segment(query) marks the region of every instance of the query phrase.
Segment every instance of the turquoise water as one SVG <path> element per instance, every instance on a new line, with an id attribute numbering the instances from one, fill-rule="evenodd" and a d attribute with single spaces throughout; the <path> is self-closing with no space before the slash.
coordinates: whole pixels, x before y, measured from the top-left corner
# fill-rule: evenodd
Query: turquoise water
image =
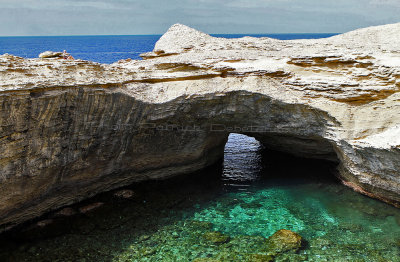
<path id="1" fill-rule="evenodd" d="M 204 261 L 267 261 L 266 239 L 279 229 L 287 229 L 297 232 L 304 238 L 306 244 L 296 253 L 284 253 L 275 257 L 275 261 L 400 261 L 400 210 L 383 203 L 356 193 L 340 184 L 334 177 L 335 164 L 321 161 L 301 159 L 263 149 L 257 141 L 248 137 L 232 134 L 226 146 L 224 161 L 198 173 L 163 181 L 136 184 L 124 189 L 133 191 L 132 198 L 120 198 L 115 196 L 115 190 L 70 207 L 77 214 L 68 216 L 49 214 L 0 237 L 0 261 Z M 95 203 L 104 203 L 100 207 L 84 214 L 78 212 L 80 208 Z M 223 241 L 213 241 L 206 237 L 216 230 L 224 237 Z"/>

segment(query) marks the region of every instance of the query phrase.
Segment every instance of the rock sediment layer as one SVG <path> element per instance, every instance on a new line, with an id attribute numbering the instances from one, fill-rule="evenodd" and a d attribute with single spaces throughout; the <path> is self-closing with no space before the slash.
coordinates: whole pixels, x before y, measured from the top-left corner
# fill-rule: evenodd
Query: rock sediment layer
<path id="1" fill-rule="evenodd" d="M 307 157 L 327 159 L 339 162 L 339 176 L 345 184 L 363 193 L 395 205 L 400 203 L 400 67 L 400 24 L 396 24 L 362 29 L 325 39 L 281 41 L 276 39 L 246 37 L 238 39 L 216 38 L 179 24 L 171 27 L 157 43 L 153 52 L 142 54 L 142 61 L 122 61 L 109 65 L 77 60 L 24 59 L 9 55 L 0 55 L 0 225 L 4 229 L 63 206 L 105 191 L 137 181 L 164 178 L 201 169 L 221 158 L 228 135 L 232 132 L 253 136 L 268 147 Z"/>

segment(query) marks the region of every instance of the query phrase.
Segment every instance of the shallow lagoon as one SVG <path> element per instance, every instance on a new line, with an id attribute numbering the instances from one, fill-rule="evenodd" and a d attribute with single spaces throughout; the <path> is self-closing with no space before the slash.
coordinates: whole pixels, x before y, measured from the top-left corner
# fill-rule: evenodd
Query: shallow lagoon
<path id="1" fill-rule="evenodd" d="M 226 147 L 224 161 L 198 173 L 165 181 L 136 184 L 126 188 L 135 192 L 132 198 L 118 198 L 111 191 L 71 207 L 79 214 L 68 216 L 57 216 L 51 214 L 23 226 L 1 237 L 0 261 L 199 261 L 266 261 L 265 239 L 278 230 L 285 228 L 299 233 L 306 241 L 302 249 L 296 254 L 283 254 L 276 257 L 276 261 L 400 261 L 400 210 L 378 201 L 358 194 L 340 184 L 334 177 L 335 164 L 322 161 L 300 159 L 263 149 L 257 141 L 248 137 L 232 134 Z M 226 241 L 214 243 L 205 236 L 214 231 L 219 231 L 226 237 Z M 99 202 L 105 203 L 98 208 L 84 214 L 78 212 L 80 207 Z"/>

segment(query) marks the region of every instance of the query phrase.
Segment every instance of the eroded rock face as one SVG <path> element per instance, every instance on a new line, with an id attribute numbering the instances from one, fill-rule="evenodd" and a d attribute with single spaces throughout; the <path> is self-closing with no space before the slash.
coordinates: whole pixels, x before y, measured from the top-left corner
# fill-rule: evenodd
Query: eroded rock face
<path id="1" fill-rule="evenodd" d="M 223 149 L 230 132 L 253 136 L 271 148 L 307 157 L 329 159 L 340 162 L 339 175 L 345 184 L 363 193 L 396 205 L 400 203 L 400 100 L 400 42 L 400 23 L 363 29 L 326 39 L 282 41 L 268 38 L 251 38 L 231 39 L 215 38 L 182 25 L 175 25 L 157 42 L 154 52 L 143 54 L 143 61 L 122 61 L 109 65 L 77 60 L 24 59 L 9 55 L 0 55 L 0 224 L 4 229 L 49 211 L 91 196 L 97 193 L 126 185 L 136 181 L 165 178 L 198 170 L 211 164 L 223 156 Z"/>

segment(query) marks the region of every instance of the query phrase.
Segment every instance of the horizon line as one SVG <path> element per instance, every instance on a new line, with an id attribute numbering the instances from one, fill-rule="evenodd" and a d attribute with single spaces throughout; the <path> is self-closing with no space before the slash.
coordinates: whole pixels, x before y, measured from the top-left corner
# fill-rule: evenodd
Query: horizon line
<path id="1" fill-rule="evenodd" d="M 87 36 L 161 36 L 164 34 L 92 34 L 94 35 L 88 34 L 79 34 L 77 35 L 0 35 L 0 39 L 2 37 L 68 37 Z M 213 36 L 218 35 L 242 35 L 246 36 L 246 35 L 250 36 L 255 35 L 328 35 L 333 34 L 331 35 L 343 34 L 341 33 L 334 33 L 330 32 L 326 33 L 306 33 L 302 32 L 304 33 L 210 33 L 209 35 Z"/>

